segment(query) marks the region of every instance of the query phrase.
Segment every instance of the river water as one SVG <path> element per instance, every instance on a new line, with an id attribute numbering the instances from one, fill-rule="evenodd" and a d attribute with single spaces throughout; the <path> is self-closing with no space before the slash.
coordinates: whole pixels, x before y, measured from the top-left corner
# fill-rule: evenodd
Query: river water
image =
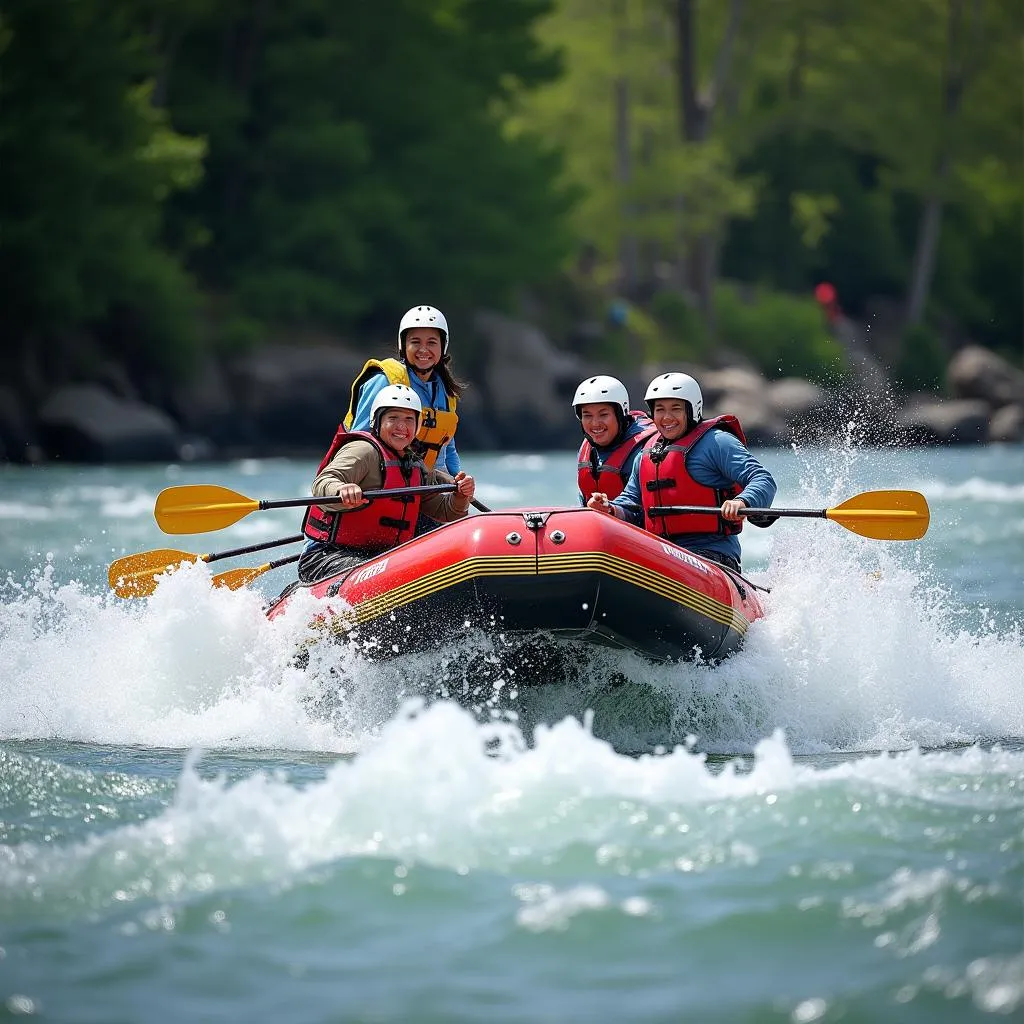
<path id="1" fill-rule="evenodd" d="M 125 553 L 167 547 L 205 554 L 298 532 L 295 510 L 255 512 L 221 533 L 167 538 L 152 517 L 155 495 L 172 483 L 218 483 L 259 499 L 305 494 L 313 466 L 284 459 L 170 467 L 0 469 L 0 1017 L 69 1022 L 209 1021 L 958 1021 L 1021 1018 L 1024 997 L 1024 448 L 883 450 L 843 446 L 758 453 L 780 481 L 779 507 L 826 507 L 865 489 L 918 488 L 932 507 L 930 533 L 915 543 L 872 542 L 824 520 L 787 520 L 743 534 L 745 573 L 773 589 L 741 652 L 719 666 L 652 666 L 628 655 L 604 653 L 520 692 L 515 666 L 495 665 L 485 683 L 498 694 L 473 708 L 415 698 L 424 684 L 475 685 L 489 662 L 458 622 L 433 625 L 450 639 L 443 652 L 374 665 L 355 646 L 303 673 L 291 660 L 310 608 L 268 623 L 262 605 L 291 578 L 291 567 L 268 572 L 243 591 L 210 587 L 211 573 L 280 557 L 288 548 L 174 573 L 147 600 L 123 601 L 106 590 L 107 564 Z M 574 502 L 574 454 L 468 455 L 481 500 L 495 508 Z"/>

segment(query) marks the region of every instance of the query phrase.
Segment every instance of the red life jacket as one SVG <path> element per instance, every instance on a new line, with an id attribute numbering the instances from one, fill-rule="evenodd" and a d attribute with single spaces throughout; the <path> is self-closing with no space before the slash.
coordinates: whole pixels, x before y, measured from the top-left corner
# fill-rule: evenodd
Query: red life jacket
<path id="1" fill-rule="evenodd" d="M 718 508 L 726 500 L 739 494 L 743 488 L 735 483 L 724 489 L 717 489 L 699 483 L 692 478 L 686 466 L 688 456 L 699 439 L 713 429 L 729 430 L 745 444 L 745 437 L 739 422 L 733 415 L 722 415 L 701 422 L 676 442 L 662 446 L 660 441 L 648 446 L 641 455 L 639 476 L 646 528 L 653 533 L 669 538 L 683 534 L 708 534 L 725 535 L 738 534 L 742 529 L 742 520 L 733 523 L 711 514 L 684 514 L 653 518 L 646 513 L 653 506 L 681 505 L 696 505 Z"/>
<path id="2" fill-rule="evenodd" d="M 578 485 L 585 503 L 595 491 L 605 493 L 610 501 L 621 494 L 629 477 L 625 466 L 633 452 L 647 444 L 649 440 L 657 435 L 657 431 L 646 412 L 632 411 L 628 414 L 643 427 L 642 432 L 622 441 L 606 455 L 602 463 L 599 459 L 599 454 L 596 448 L 585 435 L 578 454 Z"/>
<path id="3" fill-rule="evenodd" d="M 315 541 L 369 551 L 384 551 L 413 537 L 419 512 L 420 495 L 406 495 L 393 498 L 382 497 L 351 511 L 340 512 L 328 510 L 318 505 L 308 507 L 302 523 L 303 534 Z M 361 431 L 349 432 L 340 424 L 330 447 L 317 469 L 317 475 L 328 465 L 342 447 L 356 440 L 363 440 L 372 444 L 379 455 L 383 489 L 422 485 L 424 477 L 422 464 L 418 461 L 400 460 L 394 450 L 386 446 L 373 434 Z"/>

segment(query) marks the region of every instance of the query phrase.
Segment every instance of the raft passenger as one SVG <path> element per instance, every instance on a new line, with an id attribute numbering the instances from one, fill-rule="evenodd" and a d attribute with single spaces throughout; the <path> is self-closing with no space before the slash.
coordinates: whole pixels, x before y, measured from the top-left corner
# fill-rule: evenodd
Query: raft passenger
<path id="1" fill-rule="evenodd" d="M 578 455 L 579 504 L 585 505 L 592 494 L 599 490 L 612 500 L 621 493 L 644 446 L 657 435 L 657 430 L 645 412 L 631 410 L 627 389 L 620 380 L 612 376 L 600 375 L 586 379 L 578 386 L 572 402 L 573 409 L 580 422 L 584 437 Z"/>
<path id="2" fill-rule="evenodd" d="M 740 534 L 744 518 L 739 511 L 744 507 L 769 508 L 777 492 L 773 476 L 749 453 L 741 425 L 732 414 L 702 419 L 702 393 L 696 380 L 687 374 L 672 372 L 657 376 L 650 384 L 644 397 L 660 436 L 643 450 L 621 495 L 611 500 L 606 493 L 595 492 L 588 501 L 588 506 L 644 528 L 693 553 L 739 572 L 741 568 Z M 650 516 L 651 507 L 674 505 L 717 507 L 718 515 L 706 513 Z M 769 518 L 751 519 L 757 525 L 771 525 Z"/>
<path id="3" fill-rule="evenodd" d="M 312 495 L 337 500 L 308 508 L 301 527 L 309 541 L 298 562 L 298 580 L 307 584 L 331 577 L 413 537 L 420 513 L 441 524 L 466 517 L 475 492 L 475 479 L 460 470 L 454 477 L 455 491 L 428 495 L 405 495 L 364 500 L 363 490 L 394 489 L 449 482 L 449 478 L 427 468 L 412 449 L 423 409 L 418 395 L 406 385 L 388 385 L 378 391 L 370 410 L 371 431 L 350 431 L 342 424 L 321 463 L 312 485 Z"/>
<path id="4" fill-rule="evenodd" d="M 372 409 L 378 393 L 390 384 L 401 384 L 411 388 L 418 395 L 423 410 L 414 448 L 428 469 L 439 468 L 454 476 L 461 471 L 461 461 L 455 445 L 455 435 L 458 423 L 457 405 L 465 386 L 452 372 L 449 350 L 450 337 L 446 317 L 435 307 L 421 305 L 409 309 L 402 318 L 398 329 L 397 358 L 369 359 L 352 384 L 349 408 L 344 419 L 344 425 L 351 430 L 370 430 L 372 425 Z"/>

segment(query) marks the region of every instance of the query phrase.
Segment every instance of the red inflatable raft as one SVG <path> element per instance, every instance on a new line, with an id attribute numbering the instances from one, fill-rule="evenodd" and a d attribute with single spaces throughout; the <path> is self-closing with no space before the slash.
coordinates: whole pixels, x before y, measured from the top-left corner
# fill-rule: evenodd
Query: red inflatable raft
<path id="1" fill-rule="evenodd" d="M 330 612 L 319 624 L 338 639 L 353 635 L 386 655 L 394 649 L 406 652 L 437 646 L 452 634 L 437 625 L 449 621 L 507 639 L 531 635 L 629 650 L 654 661 L 720 659 L 737 650 L 751 622 L 764 615 L 755 587 L 743 578 L 631 525 L 585 508 L 542 508 L 490 512 L 447 524 L 308 588 L 315 595 L 329 599 Z M 281 614 L 302 584 L 293 583 L 267 610 L 270 617 Z"/>

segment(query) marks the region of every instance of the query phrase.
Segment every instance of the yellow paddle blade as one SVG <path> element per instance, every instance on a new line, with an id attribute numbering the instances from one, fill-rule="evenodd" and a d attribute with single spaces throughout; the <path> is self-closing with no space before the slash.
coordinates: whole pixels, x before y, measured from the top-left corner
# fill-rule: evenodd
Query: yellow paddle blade
<path id="1" fill-rule="evenodd" d="M 930 511 L 925 497 L 920 492 L 904 490 L 880 490 L 861 493 L 833 508 L 824 510 L 826 518 L 839 523 L 850 531 L 869 538 L 884 540 L 916 540 L 924 536 L 928 529 L 930 520 Z"/>
<path id="2" fill-rule="evenodd" d="M 114 561 L 108 569 L 108 581 L 111 588 L 118 596 L 127 598 L 149 596 L 156 590 L 156 576 L 176 569 L 183 562 L 190 563 L 203 560 L 202 556 L 186 552 L 169 549 L 159 549 L 123 557 Z"/>
<path id="3" fill-rule="evenodd" d="M 212 584 L 234 590 L 247 585 L 275 566 L 271 562 L 262 566 L 236 569 L 212 576 Z"/>
<path id="4" fill-rule="evenodd" d="M 228 527 L 251 512 L 260 509 L 260 502 L 227 488 L 215 485 L 185 485 L 166 488 L 158 496 L 154 511 L 155 519 L 162 530 L 169 534 L 188 534 L 214 531 Z"/>

